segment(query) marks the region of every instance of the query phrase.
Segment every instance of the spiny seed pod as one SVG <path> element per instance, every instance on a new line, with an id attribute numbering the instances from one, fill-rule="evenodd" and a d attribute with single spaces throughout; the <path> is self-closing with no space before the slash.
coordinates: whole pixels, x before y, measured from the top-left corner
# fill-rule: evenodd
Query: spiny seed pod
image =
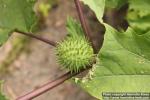
<path id="1" fill-rule="evenodd" d="M 88 42 L 86 38 L 80 36 L 78 37 L 68 37 L 63 41 L 58 44 L 56 51 L 57 56 L 58 60 L 59 63 L 70 71 L 73 72 L 78 72 L 82 69 L 87 67 L 85 66 L 91 65 L 93 63 L 94 59 L 94 55 L 92 47 L 89 42 Z"/>

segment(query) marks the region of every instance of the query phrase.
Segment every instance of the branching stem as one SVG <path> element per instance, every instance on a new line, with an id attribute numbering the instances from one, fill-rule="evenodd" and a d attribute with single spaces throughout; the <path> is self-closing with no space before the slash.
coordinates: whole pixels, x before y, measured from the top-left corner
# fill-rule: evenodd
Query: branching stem
<path id="1" fill-rule="evenodd" d="M 20 34 L 22 34 L 29 37 L 34 38 L 48 44 L 53 46 L 56 47 L 57 43 L 53 41 L 49 40 L 45 38 L 43 38 L 39 36 L 35 35 L 31 33 L 27 33 L 16 30 L 14 31 Z"/>

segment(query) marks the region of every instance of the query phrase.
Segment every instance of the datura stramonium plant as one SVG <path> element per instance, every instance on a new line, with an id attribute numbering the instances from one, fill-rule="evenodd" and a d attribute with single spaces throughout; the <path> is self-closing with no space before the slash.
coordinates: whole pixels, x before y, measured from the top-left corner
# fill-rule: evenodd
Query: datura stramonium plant
<path id="1" fill-rule="evenodd" d="M 81 36 L 71 36 L 73 37 L 68 37 L 64 40 L 62 42 L 58 43 L 56 51 L 58 61 L 63 67 L 68 69 L 69 71 L 74 72 L 78 72 L 82 69 L 84 69 L 88 66 L 92 64 L 94 60 L 94 55 L 93 50 L 91 45 L 85 37 Z"/>

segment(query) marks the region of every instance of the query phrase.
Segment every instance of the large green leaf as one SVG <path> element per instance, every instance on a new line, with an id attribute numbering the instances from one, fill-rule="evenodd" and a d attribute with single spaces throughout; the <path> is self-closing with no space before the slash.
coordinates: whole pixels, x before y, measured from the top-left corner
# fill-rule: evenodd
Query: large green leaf
<path id="1" fill-rule="evenodd" d="M 15 29 L 17 29 L 24 32 L 31 32 L 33 29 L 37 20 L 37 19 L 33 10 L 33 6 L 34 6 L 36 0 L 0 0 L 0 44 L 1 44 L 7 40 L 8 36 L 10 33 L 11 32 Z"/>
<path id="2" fill-rule="evenodd" d="M 105 4 L 105 0 L 80 0 L 82 1 L 87 5 L 93 10 L 97 17 L 100 22 L 103 22 L 102 18 L 104 13 Z"/>
<path id="3" fill-rule="evenodd" d="M 106 28 L 106 33 L 103 46 L 99 54 L 97 59 L 97 63 L 94 66 L 92 72 L 92 78 L 88 79 L 88 77 L 84 78 L 81 83 L 81 86 L 87 91 L 94 96 L 100 99 L 102 99 L 102 92 L 150 92 L 150 41 L 150 32 L 146 33 L 147 34 L 140 35 L 136 34 L 130 27 L 126 32 L 122 33 L 118 32 L 114 29 L 111 27 L 105 24 Z"/>
<path id="4" fill-rule="evenodd" d="M 125 32 L 119 32 L 110 26 L 104 23 L 106 30 L 103 47 L 102 48 L 98 55 L 96 64 L 93 67 L 90 71 L 87 76 L 82 79 L 79 84 L 87 91 L 92 95 L 97 98 L 102 99 L 102 93 L 105 92 L 150 92 L 150 42 L 149 17 L 150 13 L 146 10 L 149 10 L 148 6 L 150 1 L 146 0 L 145 4 L 143 3 L 145 0 L 129 0 L 129 9 L 128 20 L 131 27 Z M 96 13 L 95 10 L 90 6 L 93 4 L 88 3 L 88 4 L 92 10 Z M 107 6 L 107 2 L 106 0 L 106 4 Z"/>

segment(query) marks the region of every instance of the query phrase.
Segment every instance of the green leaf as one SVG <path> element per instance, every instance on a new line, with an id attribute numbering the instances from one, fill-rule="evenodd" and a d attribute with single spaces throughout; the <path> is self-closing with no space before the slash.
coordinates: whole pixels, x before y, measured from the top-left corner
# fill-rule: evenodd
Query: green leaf
<path id="1" fill-rule="evenodd" d="M 138 11 L 140 17 L 144 16 L 148 14 L 150 14 L 149 10 L 150 12 L 150 6 L 149 8 L 150 4 L 150 0 L 128 0 L 129 4 L 129 10 L 133 10 Z"/>
<path id="2" fill-rule="evenodd" d="M 11 32 L 16 29 L 20 31 L 26 32 L 30 32 L 33 31 L 34 28 L 37 20 L 36 16 L 33 10 L 33 6 L 34 6 L 36 0 L 0 0 L 0 10 L 1 8 L 0 17 L 0 43 L 2 43 L 7 40 L 8 36 L 10 33 Z"/>
<path id="3" fill-rule="evenodd" d="M 80 0 L 82 1 L 87 5 L 93 10 L 97 17 L 100 22 L 103 22 L 102 18 L 104 13 L 105 5 L 105 0 Z"/>
<path id="4" fill-rule="evenodd" d="M 0 28 L 0 46 L 7 40 L 9 36 L 8 33 L 11 33 L 9 29 L 4 29 Z"/>
<path id="5" fill-rule="evenodd" d="M 99 54 L 97 59 L 97 63 L 93 66 L 93 69 L 89 72 L 91 73 L 90 77 L 87 77 L 83 79 L 81 83 L 80 83 L 82 87 L 92 95 L 100 99 L 102 99 L 102 92 L 150 92 L 150 51 L 150 32 L 146 33 L 142 35 L 139 35 L 134 31 L 130 28 L 125 32 L 121 33 L 117 31 L 113 28 L 108 25 L 105 24 L 106 28 L 106 33 L 103 46 Z"/>
<path id="6" fill-rule="evenodd" d="M 106 30 L 103 47 L 102 48 L 98 55 L 96 64 L 93 66 L 92 70 L 90 70 L 87 76 L 82 79 L 79 83 L 82 87 L 92 95 L 98 98 L 98 99 L 102 99 L 102 93 L 105 92 L 150 92 L 150 52 L 149 54 L 150 48 L 150 39 L 149 20 L 150 16 L 149 7 L 149 0 L 129 0 L 128 2 L 130 7 L 129 8 L 129 13 L 127 18 L 131 27 L 125 32 L 119 32 L 110 26 L 106 24 L 105 25 Z M 82 1 L 86 2 L 95 13 L 97 13 L 97 11 L 90 6 L 94 4 L 88 2 L 84 0 Z M 111 5 L 117 5 L 118 2 L 115 3 Z M 108 4 L 106 0 L 106 2 L 106 7 Z"/>
<path id="7" fill-rule="evenodd" d="M 150 14 L 146 16 L 142 17 L 139 17 L 138 13 L 134 11 L 130 11 L 128 14 L 128 18 L 127 18 L 130 25 L 135 31 L 141 34 L 145 34 L 143 33 L 150 31 Z"/>
<path id="8" fill-rule="evenodd" d="M 83 30 L 81 26 L 82 25 L 78 23 L 80 22 L 78 22 L 71 17 L 68 17 L 66 27 L 69 34 L 69 35 L 74 36 L 83 36 L 84 34 Z"/>
<path id="9" fill-rule="evenodd" d="M 114 8 L 118 9 L 127 3 L 128 0 L 106 0 L 106 7 L 110 8 Z"/>
<path id="10" fill-rule="evenodd" d="M 150 0 L 129 0 L 129 9 L 127 17 L 127 19 L 131 27 L 138 32 L 140 31 L 141 33 L 142 34 L 150 30 L 150 23 L 149 25 L 150 21 L 150 6 L 149 8 L 150 4 Z"/>

